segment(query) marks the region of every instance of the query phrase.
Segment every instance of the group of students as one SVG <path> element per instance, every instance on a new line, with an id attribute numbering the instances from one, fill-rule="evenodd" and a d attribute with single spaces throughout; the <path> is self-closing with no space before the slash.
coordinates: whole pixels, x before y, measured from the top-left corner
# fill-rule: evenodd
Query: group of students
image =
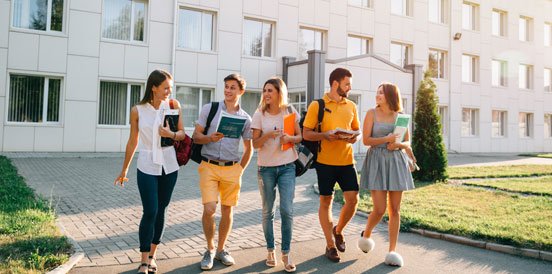
<path id="1" fill-rule="evenodd" d="M 325 255 L 331 261 L 340 262 L 339 252 L 345 252 L 346 246 L 343 231 L 356 212 L 360 185 L 370 190 L 374 206 L 357 246 L 366 253 L 376 246 L 371 237 L 372 231 L 388 208 L 389 216 L 389 252 L 384 261 L 390 265 L 402 266 L 403 260 L 396 251 L 400 222 L 399 213 L 402 191 L 414 188 L 407 155 L 412 155 L 408 133 L 402 142 L 398 142 L 397 135 L 393 134 L 395 117 L 402 109 L 399 88 L 386 82 L 378 87 L 375 108 L 369 110 L 365 117 L 362 137 L 364 145 L 369 147 L 361 172 L 359 185 L 352 145 L 358 141 L 360 135 L 344 138 L 334 133 L 336 128 L 356 131 L 360 130 L 356 104 L 347 99 L 351 87 L 352 73 L 345 68 L 337 68 L 329 76 L 330 91 L 323 95 L 324 115 L 318 131 L 318 115 L 319 103 L 315 101 L 309 105 L 301 130 L 299 113 L 287 103 L 287 85 L 279 78 L 271 78 L 265 82 L 260 103 L 252 118 L 240 107 L 239 100 L 245 91 L 246 82 L 239 74 L 232 74 L 224 78 L 224 100 L 218 103 L 209 103 L 202 107 L 192 138 L 195 143 L 203 145 L 201 152 L 202 160 L 198 168 L 200 188 L 203 206 L 202 226 L 208 246 L 200 263 L 201 270 L 210 270 L 215 259 L 228 266 L 236 263 L 225 247 L 233 222 L 233 208 L 238 204 L 243 172 L 251 160 L 253 148 L 257 149 L 258 185 L 262 200 L 262 225 L 267 246 L 266 266 L 273 267 L 282 263 L 286 272 L 297 271 L 290 254 L 293 225 L 293 203 L 296 181 L 294 161 L 299 157 L 294 147 L 282 151 L 282 144 L 295 144 L 305 140 L 321 142 L 315 165 L 320 195 L 319 220 L 326 240 Z M 165 216 L 177 178 L 179 168 L 173 146 L 161 147 L 160 137 L 181 140 L 185 138 L 182 116 L 180 114 L 176 133 L 163 123 L 163 110 L 168 109 L 173 83 L 172 76 L 164 70 L 154 70 L 148 78 L 144 97 L 130 112 L 131 127 L 122 170 L 114 183 L 122 185 L 128 181 L 127 173 L 139 140 L 142 146 L 137 163 L 137 182 L 143 207 L 143 214 L 139 228 L 141 260 L 138 273 L 157 273 L 156 252 L 164 230 Z M 223 111 L 246 119 L 240 138 L 225 138 L 217 129 L 217 120 Z M 274 224 L 276 191 L 280 198 L 281 230 L 281 255 L 278 261 L 275 249 Z M 334 187 L 338 182 L 345 201 L 335 226 L 332 217 L 332 206 Z M 283 117 L 295 112 L 294 135 L 283 132 Z M 218 226 L 218 240 L 215 246 L 215 211 L 220 200 L 221 216 Z M 213 106 L 217 109 L 210 125 L 208 120 Z M 239 152 L 239 141 L 243 141 L 243 153 Z M 177 101 L 174 107 L 182 114 L 180 105 Z"/>

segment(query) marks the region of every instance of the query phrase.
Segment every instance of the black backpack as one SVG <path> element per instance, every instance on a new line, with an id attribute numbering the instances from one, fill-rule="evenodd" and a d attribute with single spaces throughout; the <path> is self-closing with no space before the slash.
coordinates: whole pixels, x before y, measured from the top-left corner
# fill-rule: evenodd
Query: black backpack
<path id="1" fill-rule="evenodd" d="M 310 141 L 303 139 L 300 143 L 309 150 L 313 155 L 313 160 L 316 161 L 317 155 L 321 150 L 321 141 Z M 317 99 L 316 102 L 317 100 L 319 106 L 318 111 L 318 122 L 316 127 L 314 130 L 317 132 L 322 132 L 321 129 L 321 125 L 324 115 L 325 103 L 323 99 Z M 303 111 L 300 123 L 301 130 L 303 131 L 303 125 L 306 115 L 306 111 Z M 312 164 L 309 168 L 313 168 Z"/>
<path id="2" fill-rule="evenodd" d="M 206 125 L 203 132 L 204 135 L 207 134 L 209 128 L 212 121 L 218 110 L 219 102 L 213 102 L 211 103 L 211 107 L 206 123 Z M 191 157 L 190 157 L 193 161 L 197 163 L 201 163 L 202 159 L 201 153 L 202 147 L 204 145 L 200 144 L 193 143 L 192 146 L 191 151 Z"/>

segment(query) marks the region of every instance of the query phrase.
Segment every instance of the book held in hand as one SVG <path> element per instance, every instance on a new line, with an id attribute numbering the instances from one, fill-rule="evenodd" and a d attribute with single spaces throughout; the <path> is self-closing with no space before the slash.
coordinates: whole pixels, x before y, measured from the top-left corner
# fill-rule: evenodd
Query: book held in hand
<path id="1" fill-rule="evenodd" d="M 295 117 L 296 113 L 292 113 L 285 115 L 283 118 L 283 131 L 284 133 L 289 135 L 290 136 L 294 136 L 295 134 L 295 122 L 296 118 Z M 286 150 L 293 147 L 295 145 L 292 143 L 286 143 L 281 145 L 281 150 Z"/>
<path id="2" fill-rule="evenodd" d="M 170 127 L 171 131 L 175 132 L 178 131 L 179 112 L 178 109 L 164 109 L 163 112 L 163 128 L 167 125 Z M 173 146 L 174 142 L 173 138 L 161 137 L 161 146 L 164 147 L 169 146 Z"/>
<path id="3" fill-rule="evenodd" d="M 337 136 L 341 139 L 349 139 L 357 136 L 360 135 L 360 130 L 348 130 L 340 128 L 336 128 L 336 129 L 332 131 L 332 134 L 339 135 Z"/>
<path id="4" fill-rule="evenodd" d="M 240 138 L 246 123 L 247 119 L 244 117 L 230 114 L 224 111 L 222 111 L 219 118 L 218 125 L 216 132 L 222 133 L 225 138 Z"/>
<path id="5" fill-rule="evenodd" d="M 399 113 L 397 116 L 395 123 L 395 127 L 393 133 L 393 134 L 397 134 L 399 135 L 396 141 L 398 143 L 403 142 L 404 140 L 405 135 L 408 130 L 409 125 L 411 117 L 411 116 L 412 115 Z"/>

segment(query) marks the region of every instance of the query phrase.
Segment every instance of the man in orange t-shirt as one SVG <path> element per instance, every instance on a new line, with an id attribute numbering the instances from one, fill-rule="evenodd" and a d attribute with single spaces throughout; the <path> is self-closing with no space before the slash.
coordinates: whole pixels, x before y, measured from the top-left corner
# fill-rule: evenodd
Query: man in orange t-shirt
<path id="1" fill-rule="evenodd" d="M 321 125 L 321 132 L 314 131 L 318 123 L 318 111 L 319 105 L 317 101 L 310 103 L 303 125 L 303 136 L 305 140 L 314 141 L 320 141 L 321 150 L 318 154 L 315 166 L 317 174 L 320 197 L 319 220 L 327 242 L 325 256 L 332 261 L 339 262 L 340 258 L 338 251 L 344 252 L 346 247 L 342 231 L 355 214 L 358 201 L 358 193 L 359 187 L 352 146 L 358 139 L 358 134 L 345 140 L 333 132 L 337 128 L 355 131 L 359 130 L 359 120 L 355 103 L 347 99 L 348 93 L 351 89 L 351 72 L 343 68 L 337 68 L 330 75 L 329 80 L 331 88 L 329 92 L 324 95 L 323 99 L 325 104 L 324 115 Z M 333 225 L 331 205 L 333 200 L 333 191 L 336 181 L 344 193 L 345 204 L 341 210 L 338 224 Z"/>

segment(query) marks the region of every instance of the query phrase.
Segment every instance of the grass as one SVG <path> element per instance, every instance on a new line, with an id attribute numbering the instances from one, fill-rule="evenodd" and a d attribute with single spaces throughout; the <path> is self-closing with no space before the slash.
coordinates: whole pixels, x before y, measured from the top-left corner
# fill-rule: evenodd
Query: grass
<path id="1" fill-rule="evenodd" d="M 481 240 L 527 248 L 552 251 L 552 199 L 545 197 L 525 197 L 516 194 L 486 190 L 478 188 L 451 185 L 444 183 L 437 183 L 433 184 L 417 184 L 417 189 L 404 193 L 401 208 L 401 215 L 402 219 L 401 230 L 406 231 L 412 228 L 419 228 L 468 237 L 474 239 Z M 358 209 L 367 212 L 371 211 L 371 201 L 368 194 L 361 192 L 361 202 Z M 341 191 L 336 191 L 336 200 L 343 202 Z"/>
<path id="2" fill-rule="evenodd" d="M 543 176 L 545 177 L 531 178 L 525 178 L 502 180 L 469 181 L 466 185 L 470 185 L 487 187 L 495 189 L 526 194 L 539 195 L 552 196 L 552 176 Z"/>
<path id="3" fill-rule="evenodd" d="M 520 156 L 534 157 L 547 158 L 552 158 L 552 153 L 543 153 L 539 154 L 537 153 L 535 154 L 520 154 Z"/>
<path id="4" fill-rule="evenodd" d="M 449 167 L 447 171 L 450 179 L 459 179 L 482 178 L 493 178 L 516 177 L 528 177 L 535 176 L 552 175 L 552 165 L 513 165 L 509 166 L 488 166 L 466 167 Z"/>
<path id="5" fill-rule="evenodd" d="M 62 236 L 55 225 L 55 214 L 47 202 L 38 197 L 34 193 L 25 183 L 23 178 L 17 174 L 17 170 L 6 157 L 0 156 L 0 273 L 43 273 L 53 269 L 68 260 L 68 256 L 71 247 L 66 237 Z"/>

